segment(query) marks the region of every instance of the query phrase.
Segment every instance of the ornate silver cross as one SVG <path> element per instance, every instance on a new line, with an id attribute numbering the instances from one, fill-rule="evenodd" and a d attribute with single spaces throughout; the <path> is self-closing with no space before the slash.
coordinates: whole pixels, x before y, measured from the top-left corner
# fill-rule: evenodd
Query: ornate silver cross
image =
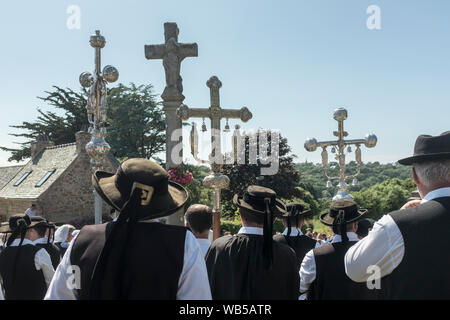
<path id="1" fill-rule="evenodd" d="M 363 144 L 369 148 L 375 147 L 377 142 L 377 138 L 375 134 L 367 134 L 364 139 L 357 139 L 347 140 L 343 139 L 349 134 L 344 130 L 344 122 L 347 118 L 347 110 L 343 108 L 339 108 L 334 111 L 333 117 L 338 123 L 338 131 L 333 132 L 334 136 L 338 137 L 338 141 L 327 141 L 319 142 L 314 138 L 308 138 L 304 144 L 305 149 L 310 152 L 316 151 L 317 147 L 322 147 L 322 163 L 325 175 L 328 179 L 327 183 L 327 187 L 332 187 L 332 180 L 339 180 L 338 186 L 339 188 L 337 195 L 333 197 L 333 201 L 340 200 L 350 200 L 354 198 L 351 195 L 347 193 L 348 184 L 346 182 L 347 179 L 353 179 L 352 185 L 357 185 L 357 177 L 360 173 L 361 163 L 362 165 L 360 144 Z M 355 159 L 357 166 L 357 171 L 355 174 L 348 176 L 345 175 L 345 152 L 346 146 L 348 154 L 352 151 L 350 145 L 356 145 L 355 155 Z M 328 174 L 328 154 L 327 147 L 332 146 L 331 152 L 336 153 L 335 158 L 338 162 L 339 166 L 339 176 L 335 177 L 330 177 Z"/>

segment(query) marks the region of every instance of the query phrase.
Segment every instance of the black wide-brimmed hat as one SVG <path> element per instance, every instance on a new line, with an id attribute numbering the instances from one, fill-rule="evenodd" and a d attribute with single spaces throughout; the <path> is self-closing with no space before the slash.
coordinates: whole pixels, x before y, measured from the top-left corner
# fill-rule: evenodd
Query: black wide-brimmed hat
<path id="1" fill-rule="evenodd" d="M 9 218 L 9 222 L 7 224 L 3 224 L 3 222 L 0 228 L 0 233 L 13 233 L 18 228 L 19 224 L 19 222 L 23 220 L 26 225 L 27 229 L 29 229 L 37 225 L 42 223 L 42 221 L 33 220 L 26 214 L 17 214 L 15 215 L 14 215 Z M 43 220 L 42 216 L 37 218 L 42 218 Z M 46 223 L 45 220 L 44 218 L 44 223 Z"/>
<path id="2" fill-rule="evenodd" d="M 241 197 L 236 193 L 233 198 L 233 202 L 237 207 L 245 209 L 247 212 L 259 215 L 264 215 L 266 212 L 266 206 L 265 199 L 268 199 L 270 208 L 274 217 L 281 216 L 287 213 L 286 205 L 276 197 L 276 193 L 271 189 L 262 186 L 250 185 Z"/>
<path id="3" fill-rule="evenodd" d="M 306 209 L 304 205 L 300 203 L 292 202 L 293 203 L 289 203 L 286 205 L 287 211 L 287 213 L 282 215 L 284 218 L 291 217 L 308 218 L 312 216 L 313 214 L 312 210 L 308 209 Z"/>
<path id="4" fill-rule="evenodd" d="M 185 188 L 178 184 L 169 180 L 169 175 L 161 166 L 154 162 L 147 159 L 135 158 L 124 161 L 118 168 L 115 174 L 102 171 L 96 171 L 92 178 L 92 182 L 95 188 L 102 198 L 110 205 L 120 212 L 130 198 L 132 191 L 136 188 L 142 189 L 141 202 L 138 208 L 139 212 L 138 216 L 142 218 L 156 218 L 170 215 L 176 212 L 184 205 L 188 198 L 188 193 Z"/>
<path id="5" fill-rule="evenodd" d="M 325 213 L 320 216 L 320 221 L 324 224 L 328 226 L 332 226 L 336 223 L 336 219 L 345 218 L 343 221 L 339 221 L 340 223 L 344 222 L 346 224 L 357 221 L 362 218 L 365 217 L 368 212 L 366 209 L 358 210 L 356 202 L 352 200 L 338 200 L 333 202 L 332 203 L 329 212 Z"/>
<path id="6" fill-rule="evenodd" d="M 284 203 L 277 198 L 275 191 L 261 186 L 251 185 L 244 192 L 242 196 L 236 194 L 233 198 L 233 203 L 238 207 L 248 213 L 254 215 L 261 216 L 264 218 L 263 233 L 263 251 L 264 267 L 267 269 L 271 268 L 273 261 L 273 246 L 272 242 L 273 224 L 274 217 L 279 217 L 286 213 L 286 207 Z"/>
<path id="7" fill-rule="evenodd" d="M 450 131 L 447 131 L 438 136 L 424 135 L 420 135 L 416 140 L 414 148 L 414 155 L 410 157 L 399 160 L 398 162 L 403 165 L 412 165 L 413 163 L 417 163 L 442 159 L 450 159 Z"/>

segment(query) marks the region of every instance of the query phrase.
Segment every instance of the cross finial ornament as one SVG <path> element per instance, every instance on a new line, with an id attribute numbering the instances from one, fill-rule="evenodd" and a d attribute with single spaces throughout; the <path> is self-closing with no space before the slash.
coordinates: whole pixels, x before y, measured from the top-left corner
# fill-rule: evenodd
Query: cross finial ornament
<path id="1" fill-rule="evenodd" d="M 362 143 L 369 148 L 375 147 L 377 142 L 377 138 L 375 134 L 367 134 L 364 139 L 345 140 L 349 133 L 344 130 L 344 120 L 346 120 L 348 116 L 347 110 L 344 108 L 337 108 L 334 112 L 333 118 L 338 122 L 338 130 L 333 132 L 334 136 L 338 137 L 338 140 L 334 141 L 327 141 L 319 142 L 314 138 L 308 138 L 305 143 L 304 146 L 307 151 L 311 152 L 315 151 L 318 147 L 322 147 L 322 163 L 325 175 L 328 179 L 327 183 L 327 187 L 332 187 L 332 180 L 339 180 L 338 186 L 339 188 L 337 195 L 333 197 L 333 201 L 340 200 L 350 200 L 354 197 L 347 193 L 348 186 L 346 182 L 347 179 L 353 179 L 352 185 L 356 185 L 357 181 L 356 177 L 360 174 L 361 162 L 361 151 L 360 147 Z M 357 170 L 356 174 L 348 176 L 345 175 L 345 170 L 346 166 L 345 159 L 345 150 L 347 146 L 347 152 L 351 153 L 351 145 L 355 145 L 355 159 L 357 166 Z M 332 147 L 331 152 L 336 153 L 335 158 L 338 162 L 339 166 L 339 177 L 330 177 L 328 174 L 328 152 L 326 148 L 330 146 Z"/>

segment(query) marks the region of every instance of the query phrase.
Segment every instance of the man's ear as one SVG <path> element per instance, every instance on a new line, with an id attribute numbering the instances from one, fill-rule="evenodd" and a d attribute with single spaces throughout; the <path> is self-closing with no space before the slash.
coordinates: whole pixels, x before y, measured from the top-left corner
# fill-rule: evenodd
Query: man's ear
<path id="1" fill-rule="evenodd" d="M 413 180 L 416 185 L 419 185 L 420 183 L 420 179 L 419 179 L 415 169 L 416 168 L 412 167 Z"/>
<path id="2" fill-rule="evenodd" d="M 358 229 L 358 221 L 353 222 L 354 226 L 353 224 L 353 227 L 355 233 Z"/>

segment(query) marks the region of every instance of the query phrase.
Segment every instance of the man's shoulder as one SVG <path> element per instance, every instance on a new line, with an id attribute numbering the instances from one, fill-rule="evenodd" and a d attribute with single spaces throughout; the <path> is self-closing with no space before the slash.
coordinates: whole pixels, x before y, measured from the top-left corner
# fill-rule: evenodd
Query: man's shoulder
<path id="1" fill-rule="evenodd" d="M 335 249 L 332 243 L 327 243 L 317 248 L 314 248 L 313 251 L 315 257 L 320 256 L 327 255 L 332 253 L 336 250 Z"/>
<path id="2" fill-rule="evenodd" d="M 211 243 L 211 248 L 219 248 L 227 246 L 237 235 L 227 235 L 218 238 Z"/>
<path id="3" fill-rule="evenodd" d="M 440 198 L 425 202 L 417 206 L 409 208 L 397 210 L 393 211 L 387 214 L 397 223 L 404 223 L 409 221 L 413 221 L 417 222 L 421 220 L 427 220 L 432 219 L 433 215 L 441 213 L 450 212 L 450 196 L 445 198 Z"/>

